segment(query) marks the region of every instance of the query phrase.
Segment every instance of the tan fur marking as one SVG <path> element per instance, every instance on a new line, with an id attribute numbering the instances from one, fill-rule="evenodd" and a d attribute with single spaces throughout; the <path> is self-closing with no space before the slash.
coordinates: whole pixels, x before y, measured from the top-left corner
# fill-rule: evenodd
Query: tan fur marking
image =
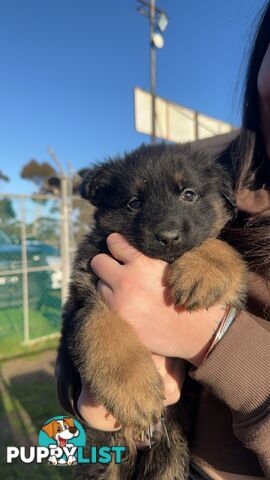
<path id="1" fill-rule="evenodd" d="M 206 308 L 215 303 L 227 305 L 233 305 L 237 307 L 242 307 L 245 299 L 246 291 L 246 277 L 247 273 L 246 266 L 240 255 L 228 244 L 218 239 L 209 239 L 197 247 L 186 253 L 175 262 L 169 266 L 168 278 L 167 283 L 171 291 L 172 298 L 176 304 L 185 305 L 187 309 Z"/>
<path id="2" fill-rule="evenodd" d="M 158 422 L 163 408 L 163 384 L 152 360 L 149 352 L 140 342 L 135 332 L 128 323 L 115 313 L 109 310 L 99 298 L 89 318 L 81 327 L 81 343 L 78 347 L 80 358 L 84 359 L 84 364 L 77 364 L 82 377 L 89 386 L 90 391 L 98 403 L 102 403 L 116 418 L 121 425 L 142 429 L 146 428 L 151 423 Z"/>
<path id="3" fill-rule="evenodd" d="M 175 173 L 174 177 L 176 181 L 178 184 L 182 182 L 180 181 L 183 181 L 184 176 L 184 172 L 183 171 L 179 171 Z"/>
<path id="4" fill-rule="evenodd" d="M 216 217 L 215 221 L 209 234 L 210 239 L 212 237 L 216 238 L 220 233 L 223 228 L 230 219 L 230 216 L 228 212 L 225 208 L 223 202 L 219 200 L 216 200 L 212 205 L 213 210 L 215 211 Z"/>

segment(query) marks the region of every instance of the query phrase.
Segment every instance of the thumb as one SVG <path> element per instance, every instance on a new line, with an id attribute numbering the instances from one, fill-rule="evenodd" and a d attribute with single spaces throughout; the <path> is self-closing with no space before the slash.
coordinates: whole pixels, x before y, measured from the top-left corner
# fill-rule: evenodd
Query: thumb
<path id="1" fill-rule="evenodd" d="M 142 255 L 138 250 L 129 244 L 125 237 L 120 234 L 116 233 L 111 233 L 107 238 L 107 245 L 110 251 L 114 258 L 124 263 L 128 263 L 134 260 L 135 257 Z"/>

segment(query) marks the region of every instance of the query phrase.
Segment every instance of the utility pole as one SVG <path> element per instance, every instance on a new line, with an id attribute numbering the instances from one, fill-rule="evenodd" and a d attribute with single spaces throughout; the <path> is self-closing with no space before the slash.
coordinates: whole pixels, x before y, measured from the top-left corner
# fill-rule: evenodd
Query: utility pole
<path id="1" fill-rule="evenodd" d="M 69 205 L 68 178 L 64 169 L 61 164 L 58 160 L 53 150 L 48 146 L 48 152 L 55 164 L 58 168 L 59 172 L 60 183 L 61 189 L 61 248 L 62 270 L 63 275 L 62 282 L 62 305 L 66 300 L 68 292 L 68 287 L 70 272 L 70 247 L 69 240 L 70 236 L 69 227 L 69 213 L 70 215 Z"/>
<path id="2" fill-rule="evenodd" d="M 149 21 L 150 31 L 150 40 L 149 44 L 150 48 L 150 82 L 151 104 L 151 143 L 156 143 L 156 48 L 162 48 L 164 44 L 164 40 L 161 34 L 167 28 L 168 22 L 168 18 L 166 13 L 155 5 L 155 0 L 150 0 L 150 4 L 147 0 L 138 0 L 137 11 L 144 16 L 148 17 Z"/>
<path id="3" fill-rule="evenodd" d="M 151 0 L 150 9 L 150 86 L 151 98 L 152 110 L 151 108 L 152 113 L 151 117 L 152 121 L 151 143 L 156 144 L 156 58 L 155 45 L 153 40 L 153 36 L 155 31 L 155 0 Z"/>

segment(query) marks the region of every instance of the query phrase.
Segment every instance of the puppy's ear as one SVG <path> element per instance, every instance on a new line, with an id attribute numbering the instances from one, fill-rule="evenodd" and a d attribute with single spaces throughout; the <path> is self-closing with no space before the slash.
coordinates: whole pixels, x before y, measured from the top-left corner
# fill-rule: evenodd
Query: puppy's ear
<path id="1" fill-rule="evenodd" d="M 85 171 L 83 175 L 81 184 L 80 185 L 80 193 L 82 198 L 86 199 L 95 206 L 99 206 L 100 201 L 102 197 L 102 193 L 109 182 L 108 174 L 106 174 L 106 166 L 97 166 L 93 168 Z"/>
<path id="2" fill-rule="evenodd" d="M 211 183 L 218 188 L 219 193 L 222 197 L 226 206 L 230 211 L 231 213 L 235 213 L 236 207 L 236 198 L 233 190 L 233 186 L 232 175 L 229 171 L 219 160 L 215 155 L 208 156 L 210 162 L 205 170 L 206 179 L 207 178 L 211 179 Z"/>
<path id="3" fill-rule="evenodd" d="M 226 205 L 230 209 L 232 213 L 235 213 L 237 207 L 236 204 L 236 199 L 232 186 L 232 182 L 227 173 L 223 178 L 221 183 L 220 192 L 225 201 Z"/>

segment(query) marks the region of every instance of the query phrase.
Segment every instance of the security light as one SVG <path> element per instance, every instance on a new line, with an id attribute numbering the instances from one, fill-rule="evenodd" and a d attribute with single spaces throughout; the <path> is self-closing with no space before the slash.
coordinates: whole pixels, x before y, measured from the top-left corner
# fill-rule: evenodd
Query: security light
<path id="1" fill-rule="evenodd" d="M 152 40 L 155 46 L 156 47 L 160 49 L 163 48 L 164 44 L 164 40 L 162 35 L 160 33 L 156 32 L 155 31 L 152 35 Z"/>
<path id="2" fill-rule="evenodd" d="M 157 22 L 157 25 L 160 31 L 163 32 L 165 31 L 168 25 L 168 17 L 163 11 L 161 14 L 160 12 L 159 18 Z"/>

